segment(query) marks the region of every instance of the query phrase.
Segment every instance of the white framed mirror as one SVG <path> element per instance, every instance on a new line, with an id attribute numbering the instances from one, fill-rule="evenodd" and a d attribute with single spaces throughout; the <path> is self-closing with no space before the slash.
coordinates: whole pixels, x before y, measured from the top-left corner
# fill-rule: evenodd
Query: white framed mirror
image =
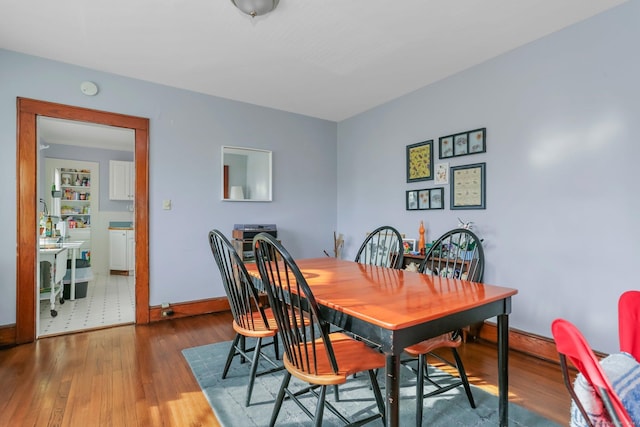
<path id="1" fill-rule="evenodd" d="M 221 180 L 222 186 L 221 190 L 222 200 L 227 201 L 256 201 L 263 202 L 272 200 L 272 151 L 251 148 L 227 146 L 222 146 L 222 175 Z"/>

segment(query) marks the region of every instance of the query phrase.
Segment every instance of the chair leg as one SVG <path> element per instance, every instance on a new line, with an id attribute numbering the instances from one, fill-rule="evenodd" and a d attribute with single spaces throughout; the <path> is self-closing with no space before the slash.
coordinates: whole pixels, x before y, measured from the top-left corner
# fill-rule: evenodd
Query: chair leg
<path id="1" fill-rule="evenodd" d="M 334 385 L 334 397 L 336 402 L 338 402 L 340 401 L 339 394 L 338 385 Z"/>
<path id="2" fill-rule="evenodd" d="M 451 348 L 456 364 L 462 383 L 469 401 L 471 407 L 475 409 L 476 407 L 474 400 L 465 370 L 463 364 L 459 355 L 456 348 Z"/>
<path id="3" fill-rule="evenodd" d="M 426 355 L 422 354 L 418 358 L 417 376 L 416 393 L 416 427 L 420 427 L 422 424 L 423 411 L 424 389 L 424 377 L 426 368 Z"/>
<path id="4" fill-rule="evenodd" d="M 241 351 L 246 354 L 246 337 L 242 335 L 240 337 L 239 344 Z M 245 355 L 241 355 L 240 360 L 241 362 L 239 363 L 244 363 L 248 360 L 243 356 Z"/>
<path id="5" fill-rule="evenodd" d="M 315 427 L 322 427 L 323 416 L 325 403 L 326 391 L 327 386 L 320 386 L 320 392 L 318 398 L 315 416 L 314 419 L 314 423 Z"/>
<path id="6" fill-rule="evenodd" d="M 382 422 L 386 425 L 386 415 L 385 417 L 386 411 L 385 406 L 377 379 L 377 370 L 368 370 L 371 385 L 378 408 L 382 418 Z"/>
<path id="7" fill-rule="evenodd" d="M 291 377 L 291 373 L 286 371 L 282 381 L 280 389 L 275 401 L 274 409 L 273 410 L 272 415 L 269 426 L 274 427 L 277 418 L 282 405 L 285 393 L 285 389 L 288 387 Z"/>
<path id="8" fill-rule="evenodd" d="M 274 346 L 275 359 L 278 360 L 280 359 L 279 352 L 279 347 L 278 334 L 277 334 L 273 336 L 273 348 Z"/>
<path id="9" fill-rule="evenodd" d="M 238 342 L 240 338 L 240 334 L 236 334 L 236 335 L 229 351 L 228 355 L 223 372 L 222 377 L 222 379 L 225 379 L 231 364 L 232 360 L 236 353 L 236 347 Z"/>
<path id="10" fill-rule="evenodd" d="M 255 346 L 254 351 L 253 359 L 251 363 L 250 378 L 248 386 L 246 401 L 246 406 L 249 406 L 255 379 L 258 365 L 259 363 L 259 359 L 261 352 L 262 342 L 262 338 L 258 338 Z"/>

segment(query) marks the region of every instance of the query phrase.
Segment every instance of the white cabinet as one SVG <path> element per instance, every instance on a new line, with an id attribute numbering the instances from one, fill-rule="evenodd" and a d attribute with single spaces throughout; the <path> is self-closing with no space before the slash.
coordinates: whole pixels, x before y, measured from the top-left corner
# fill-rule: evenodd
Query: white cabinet
<path id="1" fill-rule="evenodd" d="M 109 164 L 110 168 L 109 181 L 110 179 L 109 196 L 110 200 L 134 200 L 135 178 L 134 171 L 135 169 L 134 162 L 126 161 L 120 161 L 110 160 Z"/>
<path id="2" fill-rule="evenodd" d="M 134 230 L 109 229 L 109 270 L 126 271 L 133 271 L 135 264 L 135 247 Z"/>
<path id="3" fill-rule="evenodd" d="M 135 271 L 135 230 L 127 230 L 127 266 L 129 271 Z"/>

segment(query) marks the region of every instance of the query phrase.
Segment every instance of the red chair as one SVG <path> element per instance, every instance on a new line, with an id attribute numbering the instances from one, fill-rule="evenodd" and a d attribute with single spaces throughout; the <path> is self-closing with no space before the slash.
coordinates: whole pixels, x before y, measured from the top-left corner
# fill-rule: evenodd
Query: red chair
<path id="1" fill-rule="evenodd" d="M 640 291 L 627 291 L 620 296 L 618 304 L 619 328 L 619 334 L 620 350 L 630 354 L 638 361 L 640 361 Z"/>
<path id="2" fill-rule="evenodd" d="M 560 362 L 565 385 L 579 410 L 589 426 L 594 425 L 583 404 L 578 398 L 572 386 L 568 371 L 567 357 L 594 389 L 596 396 L 601 399 L 611 420 L 615 426 L 622 426 L 626 427 L 634 425 L 629 415 L 605 374 L 598 360 L 581 332 L 571 323 L 563 319 L 557 319 L 552 322 L 552 332 L 560 358 Z"/>

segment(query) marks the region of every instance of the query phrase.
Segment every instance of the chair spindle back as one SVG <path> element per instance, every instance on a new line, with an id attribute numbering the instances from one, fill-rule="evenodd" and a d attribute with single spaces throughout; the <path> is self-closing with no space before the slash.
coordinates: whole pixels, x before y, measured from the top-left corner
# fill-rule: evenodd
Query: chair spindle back
<path id="1" fill-rule="evenodd" d="M 274 314 L 278 328 L 278 332 L 283 343 L 287 358 L 298 370 L 313 375 L 326 371 L 328 366 L 334 373 L 338 373 L 338 366 L 328 334 L 330 325 L 320 316 L 318 306 L 313 294 L 301 272 L 293 259 L 286 249 L 274 238 L 270 234 L 261 233 L 254 237 L 253 243 L 256 261 L 263 285 L 267 292 L 270 306 Z M 323 346 L 316 346 L 316 340 L 321 340 Z"/>
<path id="2" fill-rule="evenodd" d="M 369 234 L 364 241 L 358 251 L 354 261 L 364 264 L 393 268 L 398 269 L 402 267 L 404 252 L 402 237 L 400 233 L 394 228 L 390 226 L 381 226 Z"/>
<path id="3" fill-rule="evenodd" d="M 223 234 L 218 230 L 212 230 L 209 234 L 209 241 L 212 252 L 222 277 L 223 284 L 228 298 L 232 314 L 236 323 L 246 329 L 255 330 L 255 318 L 252 313 L 255 312 L 260 312 L 264 325 L 268 325 L 267 318 L 259 301 L 259 295 L 241 259 L 233 246 Z"/>
<path id="4" fill-rule="evenodd" d="M 469 230 L 464 228 L 459 228 L 448 231 L 436 240 L 426 253 L 425 258 L 418 267 L 418 271 L 423 273 L 437 275 L 443 277 L 456 278 L 476 282 L 482 282 L 484 269 L 484 252 L 481 240 L 476 234 Z"/>

